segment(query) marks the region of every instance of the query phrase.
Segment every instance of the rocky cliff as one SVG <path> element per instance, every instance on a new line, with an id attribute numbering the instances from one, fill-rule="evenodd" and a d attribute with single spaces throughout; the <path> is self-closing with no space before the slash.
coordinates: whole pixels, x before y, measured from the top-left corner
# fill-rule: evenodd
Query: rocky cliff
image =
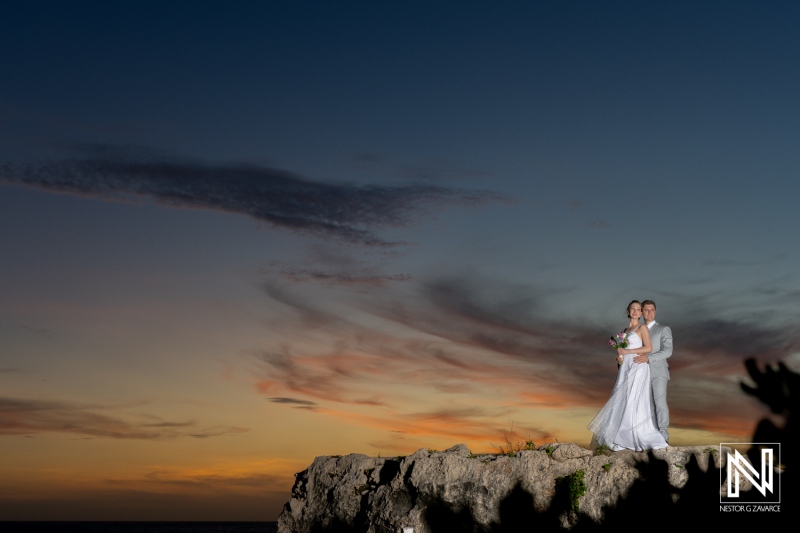
<path id="1" fill-rule="evenodd" d="M 680 524 L 679 516 L 696 511 L 699 505 L 717 513 L 720 489 L 720 459 L 717 446 L 675 447 L 645 453 L 628 451 L 597 453 L 574 444 L 554 443 L 535 450 L 524 450 L 508 455 L 474 455 L 462 444 L 441 452 L 422 449 L 406 457 L 376 458 L 358 454 L 318 457 L 307 470 L 297 473 L 291 499 L 285 506 L 278 522 L 278 533 L 319 533 L 329 531 L 346 531 L 370 533 L 405 533 L 500 532 L 561 529 L 590 530 L 605 526 L 624 526 L 639 516 L 645 516 L 650 525 Z"/>

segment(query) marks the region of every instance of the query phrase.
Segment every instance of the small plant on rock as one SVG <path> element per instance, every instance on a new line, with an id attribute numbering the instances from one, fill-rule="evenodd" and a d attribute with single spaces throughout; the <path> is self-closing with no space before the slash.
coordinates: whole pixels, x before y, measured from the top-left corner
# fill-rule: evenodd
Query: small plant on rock
<path id="1" fill-rule="evenodd" d="M 609 455 L 611 451 L 609 447 L 608 446 L 604 444 L 599 444 L 601 445 L 598 445 L 594 452 L 595 457 L 596 456 L 603 455 Z"/>
<path id="2" fill-rule="evenodd" d="M 577 470 L 565 478 L 561 477 L 557 478 L 556 481 L 560 482 L 566 479 L 568 485 L 571 507 L 575 513 L 579 513 L 579 500 L 586 492 L 587 488 L 584 479 L 585 474 L 584 470 Z"/>
<path id="3" fill-rule="evenodd" d="M 499 455 L 505 455 L 509 457 L 515 457 L 521 450 L 535 450 L 536 448 L 534 441 L 528 435 L 528 440 L 523 443 L 522 441 L 518 441 L 515 445 L 510 439 L 514 437 L 513 422 L 512 422 L 510 430 L 508 433 L 503 433 L 505 444 L 501 445 L 495 445 L 490 442 L 492 446 L 498 449 Z"/>

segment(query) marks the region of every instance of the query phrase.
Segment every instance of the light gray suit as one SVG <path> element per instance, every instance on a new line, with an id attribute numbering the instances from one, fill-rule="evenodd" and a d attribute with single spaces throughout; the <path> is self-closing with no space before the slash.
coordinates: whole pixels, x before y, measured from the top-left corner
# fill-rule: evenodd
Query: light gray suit
<path id="1" fill-rule="evenodd" d="M 652 347 L 652 352 L 647 355 L 649 361 L 651 378 L 651 386 L 653 398 L 653 403 L 656 425 L 665 440 L 669 440 L 668 428 L 669 424 L 669 411 L 667 403 L 667 383 L 670 377 L 667 359 L 672 355 L 673 347 L 673 339 L 671 329 L 654 321 L 650 330 L 650 335 Z"/>

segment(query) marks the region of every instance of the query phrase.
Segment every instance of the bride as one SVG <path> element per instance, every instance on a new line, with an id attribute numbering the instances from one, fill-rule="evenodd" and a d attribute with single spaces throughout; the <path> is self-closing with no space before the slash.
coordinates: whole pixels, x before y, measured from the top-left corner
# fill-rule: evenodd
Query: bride
<path id="1" fill-rule="evenodd" d="M 652 350 L 648 328 L 639 322 L 642 312 L 642 304 L 635 299 L 628 305 L 627 312 L 629 324 L 622 332 L 629 343 L 627 348 L 618 348 L 618 376 L 610 398 L 588 426 L 593 433 L 597 443 L 615 451 L 626 449 L 638 451 L 663 448 L 668 446 L 666 441 L 655 426 L 651 404 L 651 385 L 649 364 L 637 364 L 632 361 L 637 354 L 649 354 Z"/>

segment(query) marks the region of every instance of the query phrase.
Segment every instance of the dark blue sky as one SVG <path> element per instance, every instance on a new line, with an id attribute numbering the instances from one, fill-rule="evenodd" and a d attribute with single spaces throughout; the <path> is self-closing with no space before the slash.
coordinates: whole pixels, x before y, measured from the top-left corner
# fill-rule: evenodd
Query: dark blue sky
<path id="1" fill-rule="evenodd" d="M 522 438 L 589 443 L 587 424 L 612 389 L 614 365 L 604 339 L 624 326 L 624 311 L 630 299 L 656 299 L 659 319 L 676 334 L 670 389 L 674 444 L 710 444 L 747 439 L 760 408 L 739 392 L 745 356 L 797 365 L 800 252 L 794 243 L 800 166 L 800 5 L 793 2 L 487 2 L 483 1 L 79 2 L 4 2 L 0 9 L 0 378 L 1 508 L 14 508 L 13 518 L 96 519 L 275 519 L 296 473 L 316 455 L 353 452 L 395 454 L 465 442 L 477 452 L 499 441 L 512 423 Z"/>

